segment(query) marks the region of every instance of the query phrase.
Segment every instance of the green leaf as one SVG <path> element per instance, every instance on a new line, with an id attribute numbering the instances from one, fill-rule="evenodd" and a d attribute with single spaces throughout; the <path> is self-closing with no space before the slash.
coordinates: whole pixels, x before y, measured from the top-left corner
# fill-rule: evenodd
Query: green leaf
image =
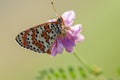
<path id="1" fill-rule="evenodd" d="M 87 74 L 86 73 L 82 67 L 78 67 L 80 68 L 78 69 L 81 77 L 83 78 L 87 78 Z"/>
<path id="2" fill-rule="evenodd" d="M 66 80 L 67 78 L 66 74 L 65 76 L 65 71 L 61 68 L 57 69 L 59 70 L 59 74 L 60 73 L 62 78 Z"/>
<path id="3" fill-rule="evenodd" d="M 50 73 L 52 73 L 55 78 L 59 78 L 59 74 L 57 73 L 51 68 L 50 70 L 49 68 Z"/>
<path id="4" fill-rule="evenodd" d="M 75 79 L 76 77 L 76 76 L 74 72 L 75 72 L 73 68 L 70 66 L 68 69 L 69 73 L 71 77 L 71 78 Z"/>

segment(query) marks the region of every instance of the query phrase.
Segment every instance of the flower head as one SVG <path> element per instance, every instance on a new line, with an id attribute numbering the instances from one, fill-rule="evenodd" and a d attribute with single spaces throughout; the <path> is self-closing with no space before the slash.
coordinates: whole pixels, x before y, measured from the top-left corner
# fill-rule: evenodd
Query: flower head
<path id="1" fill-rule="evenodd" d="M 65 48 L 66 51 L 70 53 L 74 52 L 73 51 L 73 48 L 76 44 L 76 42 L 80 42 L 84 40 L 84 36 L 80 34 L 80 33 L 82 29 L 82 25 L 80 24 L 79 24 L 72 26 L 73 22 L 74 18 L 75 20 L 75 15 L 74 11 L 68 11 L 64 13 L 63 13 L 62 17 L 64 21 L 64 27 L 66 28 L 70 28 L 70 30 L 65 30 L 65 36 L 63 37 L 58 37 L 55 41 L 52 47 L 51 52 L 51 56 L 54 56 L 59 53 L 62 53 L 64 48 Z"/>

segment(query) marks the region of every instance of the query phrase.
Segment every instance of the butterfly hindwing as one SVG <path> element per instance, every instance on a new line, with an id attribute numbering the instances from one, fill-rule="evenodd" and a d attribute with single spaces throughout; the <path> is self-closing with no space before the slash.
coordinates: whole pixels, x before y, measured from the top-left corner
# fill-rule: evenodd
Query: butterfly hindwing
<path id="1" fill-rule="evenodd" d="M 47 22 L 49 23 L 45 23 L 34 27 L 24 31 L 17 35 L 16 40 L 22 47 L 32 50 L 39 53 L 50 53 L 51 49 L 52 46 L 55 40 L 59 34 L 60 32 L 61 34 L 61 27 L 57 25 L 59 24 L 56 22 Z"/>

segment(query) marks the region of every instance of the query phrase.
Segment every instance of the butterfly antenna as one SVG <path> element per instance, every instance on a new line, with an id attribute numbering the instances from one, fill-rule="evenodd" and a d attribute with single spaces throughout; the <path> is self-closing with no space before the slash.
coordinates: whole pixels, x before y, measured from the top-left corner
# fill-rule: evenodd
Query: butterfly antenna
<path id="1" fill-rule="evenodd" d="M 61 17 L 60 16 L 57 11 L 54 5 L 54 4 L 53 0 L 51 0 L 51 4 L 54 11 L 57 17 Z"/>

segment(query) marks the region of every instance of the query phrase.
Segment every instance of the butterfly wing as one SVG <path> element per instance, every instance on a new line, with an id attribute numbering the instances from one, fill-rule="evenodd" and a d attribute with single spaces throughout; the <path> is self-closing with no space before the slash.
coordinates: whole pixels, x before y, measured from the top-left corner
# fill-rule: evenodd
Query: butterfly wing
<path id="1" fill-rule="evenodd" d="M 49 23 L 45 23 L 34 27 L 24 31 L 17 35 L 16 40 L 19 44 L 20 45 L 25 48 L 32 50 L 39 53 L 49 53 L 50 55 L 51 49 L 51 48 L 53 44 L 59 33 L 58 34 L 58 29 L 60 33 L 60 25 L 59 27 L 57 22 L 47 22 Z"/>

